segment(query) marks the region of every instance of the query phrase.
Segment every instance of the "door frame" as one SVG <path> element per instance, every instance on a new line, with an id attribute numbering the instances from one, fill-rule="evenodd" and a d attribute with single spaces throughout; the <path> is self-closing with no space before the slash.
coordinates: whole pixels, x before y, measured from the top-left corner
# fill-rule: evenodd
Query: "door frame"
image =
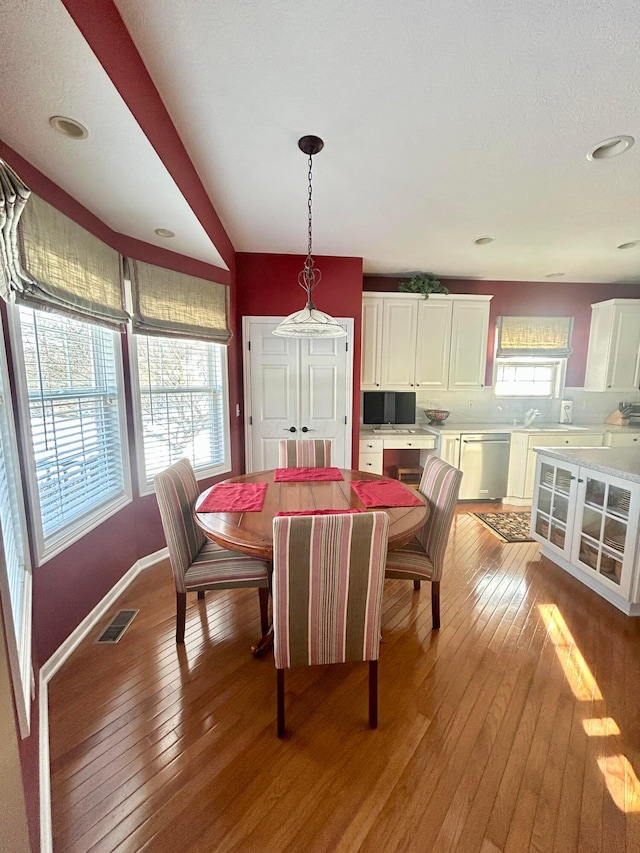
<path id="1" fill-rule="evenodd" d="M 244 431 L 245 459 L 245 471 L 252 469 L 251 410 L 251 367 L 247 346 L 249 327 L 252 322 L 274 323 L 276 325 L 283 320 L 285 316 L 244 315 L 242 319 L 242 345 L 243 379 Z M 337 321 L 345 326 L 347 333 L 346 341 L 348 345 L 346 353 L 345 400 L 345 410 L 348 421 L 344 426 L 345 432 L 345 458 L 352 461 L 353 457 L 352 435 L 353 419 L 353 376 L 354 342 L 354 318 L 336 317 Z"/>

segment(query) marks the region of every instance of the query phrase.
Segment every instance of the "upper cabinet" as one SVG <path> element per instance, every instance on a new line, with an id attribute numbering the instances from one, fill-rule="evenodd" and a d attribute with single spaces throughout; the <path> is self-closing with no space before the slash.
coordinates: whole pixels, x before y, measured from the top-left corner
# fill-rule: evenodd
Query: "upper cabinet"
<path id="1" fill-rule="evenodd" d="M 613 299 L 592 305 L 592 313 L 584 388 L 589 391 L 610 391 L 625 392 L 637 390 L 639 386 L 640 374 L 640 299 Z"/>
<path id="2" fill-rule="evenodd" d="M 416 390 L 437 389 L 462 390 L 483 387 L 485 375 L 490 296 L 432 294 L 426 300 L 420 295 L 397 293 L 364 294 L 362 320 L 362 365 L 361 390 Z"/>

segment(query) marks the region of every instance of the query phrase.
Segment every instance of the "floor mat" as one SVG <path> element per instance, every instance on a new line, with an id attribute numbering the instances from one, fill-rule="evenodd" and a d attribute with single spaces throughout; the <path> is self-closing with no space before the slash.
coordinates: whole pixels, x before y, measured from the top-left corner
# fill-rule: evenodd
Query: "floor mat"
<path id="1" fill-rule="evenodd" d="M 530 511 L 523 512 L 499 512 L 477 513 L 472 512 L 468 514 L 477 519 L 493 533 L 504 542 L 529 542 L 533 541 L 530 536 Z"/>

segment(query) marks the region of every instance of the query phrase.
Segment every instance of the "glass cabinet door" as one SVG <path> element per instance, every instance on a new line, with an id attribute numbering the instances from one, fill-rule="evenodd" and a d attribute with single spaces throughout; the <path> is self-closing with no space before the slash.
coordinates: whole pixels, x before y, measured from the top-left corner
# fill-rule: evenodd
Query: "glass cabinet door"
<path id="1" fill-rule="evenodd" d="M 630 515 L 633 485 L 603 474 L 581 471 L 579 480 L 582 509 L 578 515 L 576 527 L 576 545 L 574 549 L 574 558 L 581 566 L 613 584 L 622 594 L 626 594 L 626 567 L 632 557 L 630 553 L 625 561 L 625 555 L 633 537 L 628 535 L 631 528 Z"/>
<path id="2" fill-rule="evenodd" d="M 571 515 L 575 505 L 572 499 L 572 490 L 575 495 L 578 467 L 560 462 L 553 464 L 546 461 L 540 461 L 538 469 L 537 498 L 533 507 L 533 515 L 532 532 L 536 539 L 546 544 L 550 544 L 568 555 L 571 545 L 572 520 Z"/>

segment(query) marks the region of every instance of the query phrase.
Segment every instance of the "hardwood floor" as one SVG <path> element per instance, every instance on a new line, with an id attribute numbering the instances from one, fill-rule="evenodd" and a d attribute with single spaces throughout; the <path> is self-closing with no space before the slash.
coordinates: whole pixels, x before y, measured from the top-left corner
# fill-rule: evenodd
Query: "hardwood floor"
<path id="1" fill-rule="evenodd" d="M 258 599 L 254 589 L 208 593 L 204 602 L 189 597 L 185 647 L 175 645 L 175 595 L 169 567 L 163 564 L 141 574 L 115 606 L 141 610 L 117 645 L 94 645 L 98 632 L 83 643 L 49 684 L 52 811 L 55 851 L 344 851 L 457 851 L 486 853 L 640 851 L 640 620 L 626 617 L 538 554 L 536 543 L 503 544 L 466 511 L 497 508 L 460 504 L 454 523 L 441 590 L 442 629 L 432 633 L 428 584 L 415 594 L 410 582 L 386 581 L 380 668 L 380 720 L 376 732 L 367 728 L 367 664 L 295 669 L 287 675 L 287 739 L 276 739 L 276 679 L 272 656 L 253 660 L 248 647 L 259 635 Z"/>

